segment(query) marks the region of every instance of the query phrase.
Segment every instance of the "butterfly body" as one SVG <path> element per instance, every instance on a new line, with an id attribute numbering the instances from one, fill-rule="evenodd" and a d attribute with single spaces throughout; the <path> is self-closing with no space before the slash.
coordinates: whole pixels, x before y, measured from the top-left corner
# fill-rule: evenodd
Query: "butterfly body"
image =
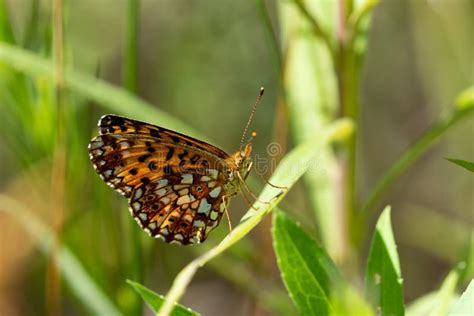
<path id="1" fill-rule="evenodd" d="M 231 155 L 212 145 L 164 128 L 114 115 L 105 115 L 98 121 L 100 135 L 92 139 L 89 145 L 89 155 L 95 169 L 101 178 L 111 187 L 128 198 L 131 214 L 141 227 L 153 237 L 159 237 L 168 242 L 176 242 L 183 245 L 203 242 L 209 234 L 219 223 L 231 197 L 240 191 L 241 181 L 246 178 L 251 166 L 251 144 Z"/>

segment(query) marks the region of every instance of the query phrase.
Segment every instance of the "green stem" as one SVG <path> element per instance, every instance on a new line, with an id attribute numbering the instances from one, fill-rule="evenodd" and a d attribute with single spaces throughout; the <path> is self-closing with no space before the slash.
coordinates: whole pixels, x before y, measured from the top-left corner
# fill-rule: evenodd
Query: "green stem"
<path id="1" fill-rule="evenodd" d="M 439 117 L 421 136 L 392 166 L 382 177 L 375 186 L 358 216 L 356 243 L 362 242 L 364 236 L 360 236 L 366 231 L 366 225 L 369 220 L 376 212 L 378 203 L 388 190 L 400 177 L 405 171 L 417 161 L 419 157 L 423 154 L 451 127 L 474 111 L 474 85 L 462 92 L 455 102 L 454 106 L 442 113 Z"/>
<path id="2" fill-rule="evenodd" d="M 123 63 L 123 85 L 131 92 L 136 93 L 137 91 L 138 55 L 139 35 L 139 20 L 140 0 L 128 0 L 127 9 L 127 21 L 125 39 L 125 51 Z"/>
<path id="3" fill-rule="evenodd" d="M 280 46 L 278 42 L 277 37 L 273 28 L 267 6 L 265 0 L 257 0 L 257 4 L 262 20 L 264 24 L 266 33 L 272 48 L 271 50 L 273 59 L 272 57 L 274 67 L 277 75 L 280 76 L 282 72 L 282 56 Z"/>
<path id="4" fill-rule="evenodd" d="M 310 24 L 316 36 L 320 37 L 327 46 L 328 49 L 330 53 L 333 58 L 333 60 L 336 60 L 336 50 L 330 37 L 326 32 L 320 25 L 318 21 L 313 16 L 309 11 L 304 4 L 302 0 L 295 0 L 294 2 L 302 14 L 307 20 Z"/>
<path id="5" fill-rule="evenodd" d="M 123 84 L 126 89 L 132 93 L 137 93 L 138 54 L 139 38 L 139 34 L 140 0 L 128 0 L 127 7 L 127 20 L 125 36 L 125 52 L 123 62 Z M 128 226 L 128 230 L 131 236 L 131 241 L 128 245 L 129 249 L 128 277 L 141 284 L 143 280 L 143 259 L 142 246 L 140 240 L 140 232 L 133 220 L 127 220 Z M 129 310 L 131 314 L 138 315 L 142 314 L 142 306 L 140 296 L 134 291 L 135 298 Z"/>

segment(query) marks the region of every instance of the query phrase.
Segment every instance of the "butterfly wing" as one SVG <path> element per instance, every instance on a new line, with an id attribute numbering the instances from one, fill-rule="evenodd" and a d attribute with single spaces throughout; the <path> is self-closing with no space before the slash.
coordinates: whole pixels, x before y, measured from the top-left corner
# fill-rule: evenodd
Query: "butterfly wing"
<path id="1" fill-rule="evenodd" d="M 174 241 L 184 244 L 201 242 L 205 240 L 209 231 L 217 226 L 221 218 L 226 202 L 224 188 L 226 181 L 226 160 L 230 156 L 215 146 L 169 130 L 149 124 L 113 115 L 106 115 L 99 120 L 100 134 L 89 143 L 89 155 L 95 169 L 99 175 L 108 185 L 129 198 L 129 205 L 133 216 L 144 230 L 154 237 L 161 237 L 168 242 Z"/>
<path id="2" fill-rule="evenodd" d="M 176 242 L 184 245 L 203 242 L 207 237 L 208 233 L 218 225 L 227 204 L 227 200 L 223 198 L 224 192 L 222 178 L 212 173 L 184 173 L 179 175 L 161 178 L 135 189 L 130 197 L 129 206 L 132 215 L 138 223 L 147 233 L 156 238 L 161 238 L 168 242 Z"/>
<path id="3" fill-rule="evenodd" d="M 122 135 L 127 134 L 141 135 L 143 136 L 152 137 L 155 141 L 159 141 L 163 143 L 172 143 L 205 151 L 219 158 L 224 159 L 230 158 L 228 154 L 222 150 L 210 144 L 188 136 L 168 129 L 143 122 L 115 115 L 108 114 L 101 117 L 98 123 L 100 135 L 111 134 L 118 134 Z"/>

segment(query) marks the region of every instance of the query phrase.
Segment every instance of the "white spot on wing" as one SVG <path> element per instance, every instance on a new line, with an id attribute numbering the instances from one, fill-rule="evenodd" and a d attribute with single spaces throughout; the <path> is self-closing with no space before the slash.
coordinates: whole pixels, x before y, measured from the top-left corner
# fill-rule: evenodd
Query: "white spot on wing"
<path id="1" fill-rule="evenodd" d="M 137 199 L 138 199 L 142 196 L 143 192 L 142 188 L 139 188 L 135 190 L 134 198 Z"/>
<path id="2" fill-rule="evenodd" d="M 218 175 L 218 171 L 214 169 L 209 169 L 208 171 L 210 176 L 214 179 L 217 179 Z"/>
<path id="3" fill-rule="evenodd" d="M 210 216 L 211 220 L 213 220 L 213 221 L 217 219 L 218 216 L 218 212 L 216 211 L 211 211 Z"/>
<path id="4" fill-rule="evenodd" d="M 156 189 L 159 189 L 167 185 L 168 185 L 168 180 L 166 179 L 161 179 L 157 182 L 157 186 Z"/>
<path id="5" fill-rule="evenodd" d="M 184 174 L 182 175 L 182 179 L 181 183 L 184 184 L 192 184 L 193 182 L 193 175 L 191 174 Z"/>
<path id="6" fill-rule="evenodd" d="M 208 194 L 213 198 L 215 198 L 220 194 L 221 190 L 221 187 L 219 186 L 215 188 Z"/>
<path id="7" fill-rule="evenodd" d="M 194 196 L 190 195 L 186 195 L 179 197 L 177 201 L 177 205 L 187 204 L 192 202 L 196 200 L 195 199 Z"/>
<path id="8" fill-rule="evenodd" d="M 207 198 L 206 200 L 205 198 L 201 200 L 200 205 L 198 211 L 198 213 L 202 213 L 208 215 L 211 208 L 211 204 L 208 203 Z"/>

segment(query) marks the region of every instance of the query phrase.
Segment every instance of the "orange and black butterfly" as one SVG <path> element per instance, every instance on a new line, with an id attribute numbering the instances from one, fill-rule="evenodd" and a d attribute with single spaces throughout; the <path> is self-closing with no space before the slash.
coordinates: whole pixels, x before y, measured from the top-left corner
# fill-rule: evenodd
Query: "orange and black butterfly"
<path id="1" fill-rule="evenodd" d="M 110 186 L 128 198 L 129 208 L 133 217 L 144 230 L 153 237 L 185 245 L 203 242 L 211 231 L 218 225 L 229 202 L 229 198 L 237 194 L 252 165 L 250 156 L 252 148 L 250 142 L 231 155 L 210 144 L 170 130 L 150 124 L 115 115 L 105 115 L 98 121 L 99 135 L 92 139 L 88 147 L 90 159 L 99 176 Z"/>

